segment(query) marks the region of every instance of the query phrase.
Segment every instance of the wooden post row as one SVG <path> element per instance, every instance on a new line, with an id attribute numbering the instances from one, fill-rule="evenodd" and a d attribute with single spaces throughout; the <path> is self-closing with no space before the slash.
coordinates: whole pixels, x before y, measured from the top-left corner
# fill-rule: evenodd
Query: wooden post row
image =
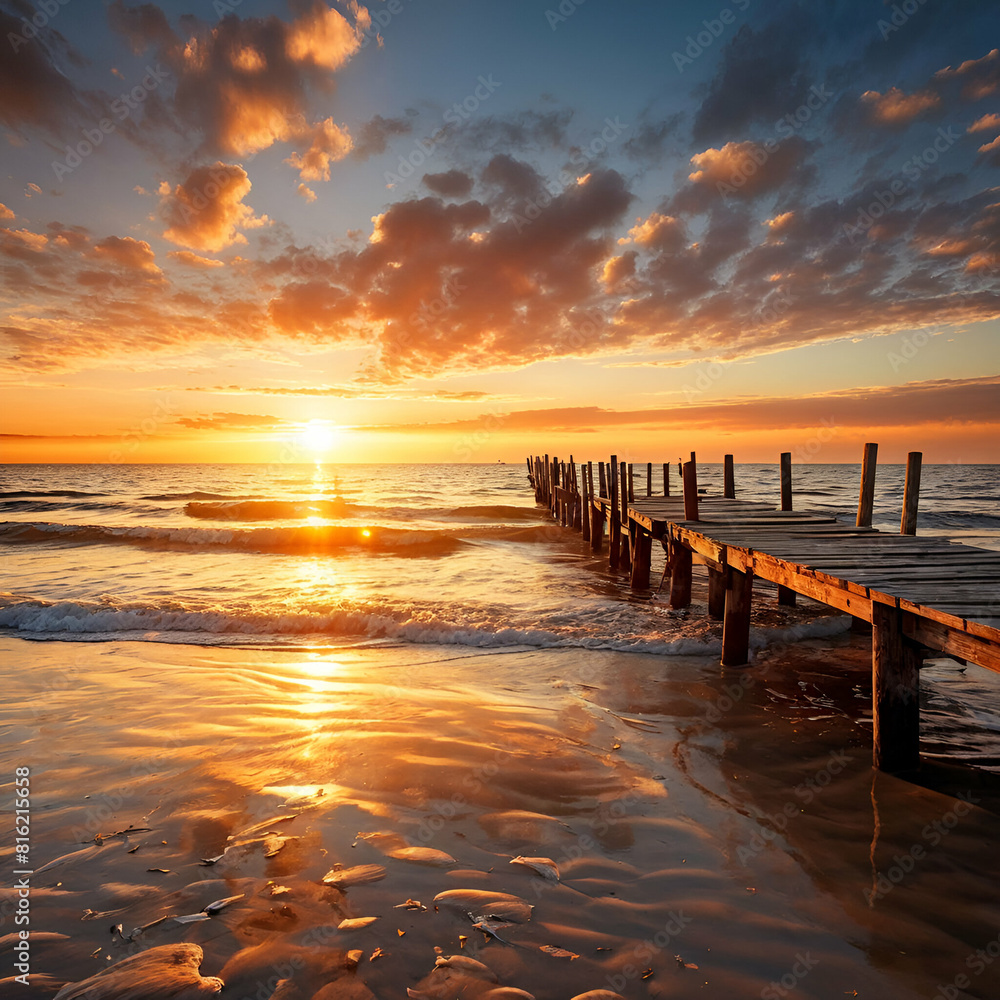
<path id="1" fill-rule="evenodd" d="M 865 443 L 864 451 L 858 509 L 856 522 L 856 526 L 872 527 L 875 481 L 878 443 Z"/>
<path id="2" fill-rule="evenodd" d="M 922 452 L 910 452 L 908 456 L 904 492 L 904 499 L 902 511 L 900 533 L 910 535 L 916 535 L 917 517 L 921 471 Z"/>
<path id="3" fill-rule="evenodd" d="M 735 499 L 735 493 L 733 455 L 729 454 L 724 456 L 724 483 L 723 496 L 726 498 Z"/>

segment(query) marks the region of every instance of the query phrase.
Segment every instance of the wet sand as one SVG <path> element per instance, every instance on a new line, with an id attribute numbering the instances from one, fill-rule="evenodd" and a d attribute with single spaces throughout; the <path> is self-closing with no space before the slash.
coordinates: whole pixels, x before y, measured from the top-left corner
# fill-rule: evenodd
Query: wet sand
<path id="1" fill-rule="evenodd" d="M 936 997 L 1000 996 L 1000 888 L 996 778 L 979 769 L 929 767 L 919 784 L 871 772 L 867 640 L 846 635 L 763 651 L 751 671 L 722 673 L 715 659 L 569 650 L 475 651 L 458 647 L 372 645 L 313 651 L 233 650 L 141 643 L 0 643 L 5 663 L 1 937 L 15 931 L 14 768 L 31 771 L 30 985 L 16 995 L 45 997 L 145 948 L 191 941 L 205 950 L 200 972 L 225 980 L 223 996 L 267 999 L 289 973 L 306 1000 L 334 980 L 324 997 L 476 996 L 498 984 L 433 968 L 439 956 L 464 955 L 485 964 L 500 984 L 556 1000 L 602 987 L 629 997 Z M 444 892 L 461 889 L 509 893 L 533 906 L 529 919 L 483 933 Z M 382 880 L 339 888 L 322 880 L 332 869 L 382 865 Z M 187 923 L 166 920 L 127 940 L 133 930 L 165 915 L 186 915 L 230 896 L 241 896 L 213 915 Z M 510 859 L 519 856 L 550 858 L 560 870 L 558 882 Z M 5 942 L 0 977 L 14 975 L 14 953 Z M 343 919 L 378 917 L 360 929 L 337 928 Z M 399 847 L 431 848 L 454 859 L 403 851 Z"/>

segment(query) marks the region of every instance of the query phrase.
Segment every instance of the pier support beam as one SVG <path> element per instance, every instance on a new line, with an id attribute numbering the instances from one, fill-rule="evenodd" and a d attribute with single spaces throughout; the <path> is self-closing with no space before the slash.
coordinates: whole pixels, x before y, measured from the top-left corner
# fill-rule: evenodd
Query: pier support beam
<path id="1" fill-rule="evenodd" d="M 605 520 L 602 508 L 592 504 L 590 508 L 589 515 L 591 519 L 590 540 L 592 552 L 598 553 L 602 552 L 605 523 Z"/>
<path id="2" fill-rule="evenodd" d="M 632 560 L 630 586 L 633 591 L 649 589 L 652 545 L 652 536 L 636 524 Z"/>
<path id="3" fill-rule="evenodd" d="M 910 452 L 908 455 L 900 533 L 908 535 L 916 535 L 918 502 L 919 498 L 922 456 L 922 452 Z"/>
<path id="4" fill-rule="evenodd" d="M 744 573 L 731 567 L 727 571 L 727 585 L 725 597 L 725 610 L 723 623 L 722 666 L 740 666 L 748 663 L 750 619 L 753 583 L 753 570 L 747 569 Z"/>
<path id="5" fill-rule="evenodd" d="M 611 502 L 608 515 L 609 519 L 609 569 L 617 569 L 620 561 L 621 527 L 619 517 L 618 469 L 617 456 L 612 455 L 609 465 L 609 497 Z"/>
<path id="6" fill-rule="evenodd" d="M 919 675 L 920 655 L 919 646 L 904 637 L 901 612 L 893 606 L 872 601 L 873 759 L 876 769 L 894 773 L 916 769 L 919 765 Z"/>
<path id="7" fill-rule="evenodd" d="M 710 618 L 720 620 L 724 619 L 726 592 L 726 573 L 724 569 L 716 569 L 708 567 L 708 612 Z"/>
<path id="8" fill-rule="evenodd" d="M 630 464 L 621 461 L 620 468 L 619 484 L 620 490 L 620 522 L 621 526 L 620 537 L 620 553 L 619 566 L 630 572 L 632 553 L 631 539 L 632 529 L 628 510 L 629 506 L 632 476 Z"/>
<path id="9" fill-rule="evenodd" d="M 672 548 L 670 607 L 675 609 L 689 606 L 691 602 L 692 562 L 692 553 L 690 549 L 674 541 Z"/>

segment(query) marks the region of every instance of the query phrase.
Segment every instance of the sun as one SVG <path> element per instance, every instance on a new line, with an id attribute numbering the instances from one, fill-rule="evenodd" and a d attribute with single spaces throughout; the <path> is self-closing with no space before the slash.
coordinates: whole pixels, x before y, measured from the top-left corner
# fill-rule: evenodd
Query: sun
<path id="1" fill-rule="evenodd" d="M 332 425 L 325 421 L 314 419 L 308 422 L 299 433 L 298 438 L 301 447 L 315 456 L 326 453 L 333 445 L 337 437 L 336 428 Z"/>

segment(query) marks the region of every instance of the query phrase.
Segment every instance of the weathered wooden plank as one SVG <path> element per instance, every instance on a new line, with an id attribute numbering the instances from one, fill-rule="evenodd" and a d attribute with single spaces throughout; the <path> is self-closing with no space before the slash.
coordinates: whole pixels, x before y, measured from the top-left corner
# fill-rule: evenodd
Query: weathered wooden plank
<path id="1" fill-rule="evenodd" d="M 903 627 L 906 635 L 923 645 L 949 655 L 954 655 L 1000 673 L 1000 643 L 969 632 L 958 630 L 920 615 L 910 615 L 904 621 Z M 997 630 L 990 630 L 995 635 Z"/>

